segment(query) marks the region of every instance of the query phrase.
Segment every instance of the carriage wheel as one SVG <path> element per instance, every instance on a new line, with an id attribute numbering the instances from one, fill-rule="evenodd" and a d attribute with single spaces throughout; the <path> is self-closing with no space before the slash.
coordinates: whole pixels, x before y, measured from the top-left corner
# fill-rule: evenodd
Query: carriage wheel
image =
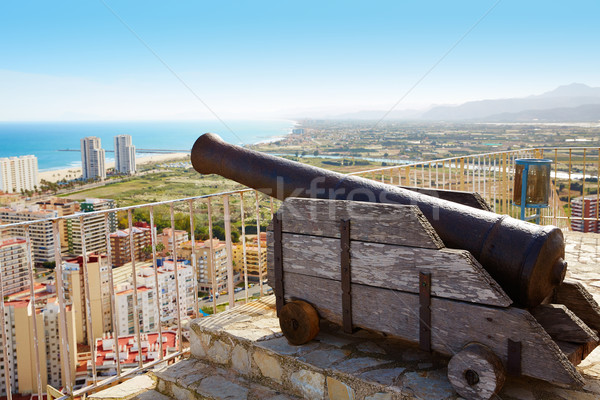
<path id="1" fill-rule="evenodd" d="M 280 326 L 283 333 L 290 344 L 297 345 L 301 345 L 306 343 L 313 339 L 319 332 L 319 318 L 315 308 L 305 301 L 295 300 L 287 303 L 281 308 L 279 318 Z"/>
<path id="2" fill-rule="evenodd" d="M 501 361 L 490 349 L 483 345 L 476 343 L 471 343 L 466 346 L 457 354 L 452 357 L 448 365 L 448 379 L 458 394 L 463 397 L 469 400 L 487 400 L 491 398 L 500 391 L 504 383 L 506 376 L 504 367 Z"/>

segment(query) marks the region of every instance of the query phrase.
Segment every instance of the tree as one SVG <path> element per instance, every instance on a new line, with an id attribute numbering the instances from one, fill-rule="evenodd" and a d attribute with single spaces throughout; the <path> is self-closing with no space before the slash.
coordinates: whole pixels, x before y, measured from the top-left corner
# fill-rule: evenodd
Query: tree
<path id="1" fill-rule="evenodd" d="M 315 157 L 319 155 L 319 151 L 317 150 L 316 149 L 313 153 L 313 154 Z"/>

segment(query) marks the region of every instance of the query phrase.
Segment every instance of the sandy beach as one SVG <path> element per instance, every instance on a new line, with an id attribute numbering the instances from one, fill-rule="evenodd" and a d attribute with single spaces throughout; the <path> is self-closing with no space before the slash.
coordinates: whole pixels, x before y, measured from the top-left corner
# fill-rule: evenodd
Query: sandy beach
<path id="1" fill-rule="evenodd" d="M 41 171 L 38 173 L 40 180 L 45 180 L 49 182 L 58 182 L 64 178 L 68 179 L 75 179 L 81 177 L 82 173 L 81 167 L 70 167 L 68 168 L 45 171 Z M 185 153 L 171 153 L 167 154 L 156 154 L 140 157 L 136 157 L 136 165 L 139 166 L 145 164 L 177 159 L 188 158 L 189 160 L 189 154 Z M 114 162 L 106 162 L 106 168 L 114 168 Z"/>

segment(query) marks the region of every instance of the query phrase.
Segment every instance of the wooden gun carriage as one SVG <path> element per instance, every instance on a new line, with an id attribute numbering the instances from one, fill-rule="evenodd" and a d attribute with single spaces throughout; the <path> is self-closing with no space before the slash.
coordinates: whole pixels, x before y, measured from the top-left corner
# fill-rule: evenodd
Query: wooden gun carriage
<path id="1" fill-rule="evenodd" d="M 275 216 L 269 233 L 268 272 L 269 283 L 274 289 L 282 331 L 292 344 L 304 344 L 318 333 L 318 316 L 341 325 L 349 332 L 356 327 L 377 330 L 396 337 L 419 343 L 421 349 L 451 356 L 448 368 L 448 378 L 458 393 L 468 399 L 488 399 L 500 390 L 506 375 L 532 377 L 563 386 L 581 387 L 584 381 L 575 367 L 597 346 L 600 323 L 599 308 L 581 284 L 565 280 L 544 303 L 531 309 L 517 307 L 506 293 L 468 251 L 446 248 L 435 231 L 416 206 L 365 203 L 348 201 L 288 198 Z"/>
<path id="2" fill-rule="evenodd" d="M 470 399 L 488 399 L 500 390 L 506 374 L 531 377 L 566 386 L 581 387 L 584 380 L 575 367 L 597 346 L 600 327 L 600 309 L 581 284 L 564 280 L 567 266 L 564 260 L 564 239 L 560 229 L 550 226 L 540 226 L 493 213 L 479 200 L 464 202 L 457 193 L 420 189 L 415 191 L 305 165 L 225 143 L 216 135 L 208 133 L 198 138 L 193 147 L 191 157 L 193 167 L 200 173 L 215 173 L 285 201 L 274 217 L 269 245 L 268 279 L 274 288 L 282 330 L 291 343 L 300 344 L 313 338 L 318 332 L 318 315 L 341 325 L 349 332 L 354 326 L 372 329 L 418 343 L 421 348 L 452 356 L 448 368 L 449 380 L 461 396 Z"/>

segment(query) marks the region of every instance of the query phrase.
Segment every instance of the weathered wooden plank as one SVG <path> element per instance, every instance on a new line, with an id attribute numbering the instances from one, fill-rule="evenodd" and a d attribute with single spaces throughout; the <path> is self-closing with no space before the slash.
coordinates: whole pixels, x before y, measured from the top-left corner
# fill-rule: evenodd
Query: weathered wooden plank
<path id="1" fill-rule="evenodd" d="M 556 291 L 553 302 L 557 304 L 563 304 L 593 330 L 600 332 L 600 307 L 590 294 L 580 282 L 570 279 L 565 279 Z"/>
<path id="2" fill-rule="evenodd" d="M 453 300 L 432 298 L 431 308 L 432 342 L 432 349 L 442 354 L 453 355 L 457 353 L 467 344 L 474 341 L 489 347 L 500 359 L 506 362 L 507 356 L 507 340 L 511 339 L 522 343 L 522 373 L 527 376 L 541 379 L 557 384 L 579 387 L 583 386 L 583 379 L 552 339 L 526 310 L 512 307 L 506 308 L 487 307 Z M 354 321 L 355 326 L 373 329 L 416 343 L 419 339 L 419 295 L 358 284 L 352 284 Z M 341 291 L 339 282 L 327 279 L 302 275 L 290 272 L 284 284 L 286 296 L 290 299 L 302 299 L 312 304 L 323 318 L 341 324 Z"/>
<path id="3" fill-rule="evenodd" d="M 389 204 L 379 204 L 340 200 L 336 201 L 330 200 L 295 198 L 288 198 L 283 204 L 279 211 L 283 217 L 283 231 L 288 232 L 336 238 L 340 238 L 339 224 L 341 219 L 351 219 L 351 240 L 356 240 L 437 249 L 445 246 L 431 225 L 416 206 Z"/>
<path id="4" fill-rule="evenodd" d="M 432 296 L 449 298 L 503 307 L 508 306 L 513 302 L 467 250 L 446 249 L 436 250 L 357 241 L 351 241 L 351 282 L 415 293 L 419 292 L 419 272 L 430 272 L 432 280 Z M 340 239 L 283 233 L 283 244 L 284 273 L 291 272 L 341 281 L 340 266 Z M 268 250 L 268 267 L 272 265 L 271 246 Z M 272 233 L 268 232 L 269 244 Z"/>
<path id="5" fill-rule="evenodd" d="M 555 341 L 563 341 L 577 343 L 598 342 L 599 339 L 595 332 L 589 328 L 586 324 L 565 306 L 561 304 L 546 304 L 533 308 L 530 312 L 538 322 Z"/>
<path id="6" fill-rule="evenodd" d="M 562 341 L 556 341 L 556 342 L 560 349 L 565 355 L 568 359 L 574 366 L 579 365 L 584 358 L 583 353 L 583 349 L 585 346 L 579 343 L 574 343 Z"/>

